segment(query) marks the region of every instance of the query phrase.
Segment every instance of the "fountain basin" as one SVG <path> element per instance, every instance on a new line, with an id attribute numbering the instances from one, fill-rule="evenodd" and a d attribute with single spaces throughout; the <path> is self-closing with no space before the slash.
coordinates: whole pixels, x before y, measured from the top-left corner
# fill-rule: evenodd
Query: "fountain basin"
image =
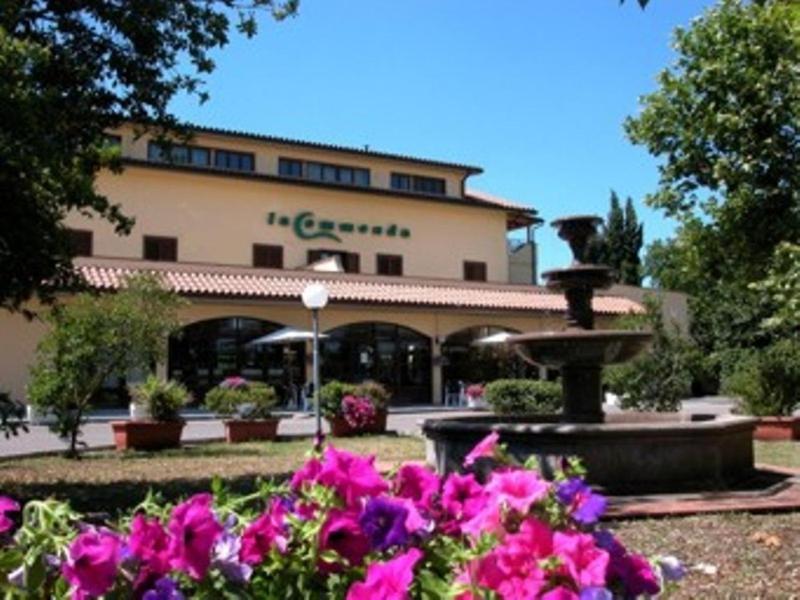
<path id="1" fill-rule="evenodd" d="M 519 354 L 527 361 L 550 367 L 562 367 L 566 365 L 578 365 L 597 366 L 625 362 L 633 358 L 646 348 L 652 336 L 650 332 L 632 331 L 568 329 L 564 331 L 534 332 L 510 336 L 506 342 L 515 346 Z"/>
<path id="2" fill-rule="evenodd" d="M 534 417 L 482 416 L 426 420 L 423 425 L 428 459 L 442 473 L 460 470 L 465 456 L 477 443 L 492 431 L 496 431 L 511 454 L 521 461 L 536 454 L 543 476 L 550 477 L 562 456 L 580 457 L 588 470 L 588 481 L 608 493 L 616 495 L 686 491 L 703 491 L 731 489 L 754 474 L 752 434 L 757 420 L 744 417 L 728 416 L 640 413 L 607 414 L 605 423 L 580 424 L 560 422 L 560 414 Z"/>

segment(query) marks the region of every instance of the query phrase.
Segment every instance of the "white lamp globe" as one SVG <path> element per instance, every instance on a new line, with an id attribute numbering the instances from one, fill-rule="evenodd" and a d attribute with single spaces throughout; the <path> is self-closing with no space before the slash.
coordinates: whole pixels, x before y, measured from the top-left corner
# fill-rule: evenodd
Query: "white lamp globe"
<path id="1" fill-rule="evenodd" d="M 305 307 L 310 310 L 317 310 L 322 309 L 327 305 L 329 294 L 328 289 L 323 285 L 319 283 L 314 283 L 307 286 L 302 293 L 302 300 Z"/>

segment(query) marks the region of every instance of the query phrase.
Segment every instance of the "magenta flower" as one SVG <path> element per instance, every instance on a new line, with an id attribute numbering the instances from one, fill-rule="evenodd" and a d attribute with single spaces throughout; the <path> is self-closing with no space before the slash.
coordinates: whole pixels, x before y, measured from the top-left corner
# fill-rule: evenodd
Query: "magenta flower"
<path id="1" fill-rule="evenodd" d="M 574 532 L 556 532 L 553 539 L 554 553 L 561 558 L 568 574 L 579 588 L 605 586 L 607 579 L 607 573 L 610 557 L 606 551 L 597 547 L 595 540 L 592 535 Z"/>
<path id="2" fill-rule="evenodd" d="M 361 498 L 377 496 L 388 491 L 389 486 L 376 470 L 374 464 L 375 457 L 364 458 L 346 451 L 338 450 L 330 445 L 325 451 L 322 468 L 318 476 L 318 482 L 334 489 L 345 502 L 348 507 L 355 507 Z"/>
<path id="3" fill-rule="evenodd" d="M 483 507 L 485 501 L 483 488 L 477 481 L 473 474 L 461 475 L 457 473 L 451 473 L 444 482 L 441 504 L 447 514 L 454 518 L 468 520 L 477 515 Z"/>
<path id="4" fill-rule="evenodd" d="M 307 485 L 310 485 L 316 482 L 322 469 L 322 462 L 316 458 L 311 458 L 299 469 L 293 474 L 290 485 L 293 492 L 297 492 Z"/>
<path id="5" fill-rule="evenodd" d="M 413 568 L 423 555 L 419 549 L 413 548 L 404 553 L 398 555 L 394 558 L 383 563 L 373 563 L 368 567 L 365 582 L 355 582 L 348 591 L 346 600 L 406 600 L 410 597 L 408 591 L 413 581 L 414 575 Z"/>
<path id="6" fill-rule="evenodd" d="M 344 418 L 350 426 L 355 429 L 363 429 L 374 423 L 377 413 L 376 409 L 372 402 L 367 398 L 348 395 L 342 399 L 342 413 Z"/>
<path id="7" fill-rule="evenodd" d="M 406 521 L 408 517 L 408 510 L 398 501 L 382 497 L 369 499 L 359 519 L 360 526 L 369 539 L 372 547 L 378 550 L 385 550 L 393 546 L 406 544 L 409 538 L 409 533 L 406 527 Z"/>
<path id="8" fill-rule="evenodd" d="M 205 493 L 192 496 L 173 510 L 168 527 L 171 537 L 169 552 L 172 567 L 187 574 L 195 580 L 200 580 L 206 575 L 211 561 L 211 551 L 217 539 L 224 529 L 218 521 L 211 507 L 213 499 L 210 494 Z"/>
<path id="9" fill-rule="evenodd" d="M 499 440 L 499 435 L 497 432 L 493 431 L 482 440 L 468 453 L 463 462 L 463 466 L 467 468 L 473 465 L 477 459 L 484 457 L 490 457 L 494 456 Z"/>
<path id="10" fill-rule="evenodd" d="M 329 513 L 320 531 L 319 546 L 322 551 L 333 551 L 343 558 L 352 566 L 358 566 L 362 564 L 365 555 L 369 553 L 371 545 L 369 540 L 361 528 L 357 514 L 352 511 L 347 511 L 334 508 Z M 322 572 L 335 572 L 340 570 L 340 565 L 322 560 L 320 565 Z"/>
<path id="11" fill-rule="evenodd" d="M 564 586 L 558 586 L 539 596 L 541 600 L 580 600 L 578 594 L 572 590 Z"/>
<path id="12" fill-rule="evenodd" d="M 494 472 L 485 489 L 490 497 L 490 502 L 506 506 L 523 514 L 527 513 L 532 504 L 544 498 L 549 490 L 549 484 L 535 472 L 520 469 L 502 472 Z"/>
<path id="13" fill-rule="evenodd" d="M 408 463 L 401 466 L 395 478 L 394 485 L 396 495 L 405 498 L 409 498 L 417 504 L 426 509 L 430 508 L 434 497 L 439 493 L 440 483 L 439 476 L 429 468 L 416 464 Z"/>
<path id="14" fill-rule="evenodd" d="M 155 581 L 169 572 L 170 568 L 169 548 L 170 538 L 166 531 L 157 518 L 148 519 L 143 515 L 137 514 L 132 521 L 128 545 L 129 552 L 138 560 L 139 570 L 134 584 L 134 588 L 150 587 Z"/>
<path id="15" fill-rule="evenodd" d="M 96 530 L 92 529 L 78 535 L 69 547 L 66 560 L 61 567 L 63 577 L 72 586 L 73 598 L 99 597 L 111 589 L 115 582 L 122 553 L 122 540 L 115 534 L 106 530 Z"/>
<path id="16" fill-rule="evenodd" d="M 643 556 L 636 554 L 628 554 L 621 560 L 621 576 L 627 595 L 633 597 L 637 597 L 641 595 L 657 595 L 660 591 L 660 586 L 651 565 Z"/>
<path id="17" fill-rule="evenodd" d="M 581 478 L 572 478 L 557 485 L 556 496 L 559 501 L 568 507 L 574 520 L 583 525 L 590 525 L 596 523 L 605 512 L 607 504 L 606 498 L 593 492 L 589 486 Z"/>
<path id="18" fill-rule="evenodd" d="M 8 513 L 15 512 L 19 512 L 21 507 L 18 502 L 7 496 L 0 496 L 0 534 L 5 533 L 14 527 L 14 521 L 6 515 Z"/>
<path id="19" fill-rule="evenodd" d="M 247 389 L 249 386 L 249 382 L 245 378 L 238 376 L 231 376 L 223 380 L 219 385 L 220 388 L 237 390 L 238 389 Z"/>
<path id="20" fill-rule="evenodd" d="M 273 500 L 267 511 L 245 529 L 242 535 L 240 558 L 242 562 L 251 565 L 260 564 L 272 549 L 276 548 L 281 552 L 285 552 L 288 545 L 288 533 L 285 518 L 287 511 L 283 503 L 278 500 Z"/>

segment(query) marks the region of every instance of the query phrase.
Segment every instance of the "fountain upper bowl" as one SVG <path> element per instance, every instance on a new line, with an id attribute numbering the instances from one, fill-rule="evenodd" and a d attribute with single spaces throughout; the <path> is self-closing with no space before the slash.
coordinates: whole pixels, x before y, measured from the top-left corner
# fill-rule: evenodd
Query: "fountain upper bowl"
<path id="1" fill-rule="evenodd" d="M 579 365 L 592 366 L 615 364 L 629 361 L 646 349 L 652 338 L 652 333 L 643 331 L 567 329 L 563 331 L 551 332 L 533 332 L 510 336 L 507 340 L 526 361 L 539 365 L 558 368 L 565 366 Z"/>

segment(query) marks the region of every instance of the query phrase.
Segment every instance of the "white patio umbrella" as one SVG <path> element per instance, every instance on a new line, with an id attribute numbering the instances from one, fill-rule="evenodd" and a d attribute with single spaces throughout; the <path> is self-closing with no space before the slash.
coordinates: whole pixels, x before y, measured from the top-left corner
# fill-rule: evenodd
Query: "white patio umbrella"
<path id="1" fill-rule="evenodd" d="M 308 341 L 313 339 L 313 332 L 310 331 L 300 330 L 290 327 L 285 327 L 267 335 L 254 339 L 247 343 L 248 346 L 262 345 L 289 344 L 299 342 Z M 325 334 L 320 334 L 319 337 L 324 338 L 328 336 Z"/>
<path id="2" fill-rule="evenodd" d="M 514 334 L 511 332 L 504 331 L 500 332 L 472 341 L 473 345 L 485 345 L 502 344 L 507 342 L 508 338 Z"/>

